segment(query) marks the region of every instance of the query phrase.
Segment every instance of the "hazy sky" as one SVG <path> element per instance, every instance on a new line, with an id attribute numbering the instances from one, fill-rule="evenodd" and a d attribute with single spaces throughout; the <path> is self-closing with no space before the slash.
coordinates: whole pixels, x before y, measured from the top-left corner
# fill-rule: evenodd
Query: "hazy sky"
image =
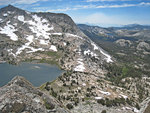
<path id="1" fill-rule="evenodd" d="M 15 6 L 29 11 L 36 12 L 48 12 L 65 13 L 72 17 L 72 18 L 76 23 L 80 23 L 93 24 L 101 26 L 115 26 L 138 23 L 139 24 L 149 24 L 150 26 L 150 0 L 0 0 L 0 8 L 1 8 L 9 4 L 11 4 Z"/>

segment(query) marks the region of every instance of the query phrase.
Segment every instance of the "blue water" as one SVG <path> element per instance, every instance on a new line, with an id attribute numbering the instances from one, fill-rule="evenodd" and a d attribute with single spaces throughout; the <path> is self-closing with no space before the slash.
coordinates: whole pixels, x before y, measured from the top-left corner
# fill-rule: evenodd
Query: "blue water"
<path id="1" fill-rule="evenodd" d="M 0 64 L 0 86 L 2 86 L 6 84 L 11 80 L 12 80 L 12 78 L 19 75 L 19 76 L 23 76 L 24 77 L 28 80 L 35 86 L 37 87 L 46 82 L 54 80 L 59 76 L 61 75 L 63 71 L 58 68 L 58 67 L 54 65 L 44 64 L 38 64 L 26 63 L 22 63 L 18 65 L 13 65 L 5 63 L 1 63 L 3 64 Z"/>

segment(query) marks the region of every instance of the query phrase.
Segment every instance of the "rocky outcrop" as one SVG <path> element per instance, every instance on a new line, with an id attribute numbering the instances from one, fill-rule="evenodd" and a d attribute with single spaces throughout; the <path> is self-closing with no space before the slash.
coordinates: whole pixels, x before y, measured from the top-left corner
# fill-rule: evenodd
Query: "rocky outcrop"
<path id="1" fill-rule="evenodd" d="M 123 39 L 120 39 L 115 42 L 116 43 L 121 46 L 123 47 L 128 46 L 130 46 L 132 44 L 131 41 Z"/>
<path id="2" fill-rule="evenodd" d="M 15 78 L 6 85 L 0 88 L 0 113 L 25 113 L 29 112 L 36 113 L 48 113 L 52 112 L 61 113 L 69 113 L 69 111 L 65 110 L 62 105 L 61 103 L 60 103 L 54 98 L 49 95 L 46 94 L 42 92 L 38 89 L 32 86 L 32 84 L 30 83 L 22 77 L 18 76 L 15 77 Z"/>
<path id="3" fill-rule="evenodd" d="M 137 50 L 142 50 L 147 49 L 145 50 L 150 50 L 150 45 L 147 43 L 143 41 L 141 43 L 140 41 L 138 45 L 137 46 Z"/>

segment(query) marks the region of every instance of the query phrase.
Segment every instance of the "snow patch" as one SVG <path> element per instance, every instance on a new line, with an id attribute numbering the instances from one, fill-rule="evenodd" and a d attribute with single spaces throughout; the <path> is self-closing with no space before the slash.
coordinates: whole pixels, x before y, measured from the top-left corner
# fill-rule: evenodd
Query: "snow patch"
<path id="1" fill-rule="evenodd" d="M 99 48 L 95 43 L 91 42 L 91 43 L 94 48 L 94 50 L 98 50 Z"/>
<path id="2" fill-rule="evenodd" d="M 9 53 L 9 55 L 13 55 L 15 57 L 16 56 L 13 52 L 12 53 L 13 49 L 9 49 L 7 50 Z"/>
<path id="3" fill-rule="evenodd" d="M 102 99 L 102 97 L 95 97 L 96 100 L 98 100 Z"/>
<path id="4" fill-rule="evenodd" d="M 18 20 L 22 22 L 24 22 L 24 16 L 22 15 L 20 16 L 18 16 Z"/>
<path id="5" fill-rule="evenodd" d="M 9 23 L 8 21 L 6 26 L 3 27 L 5 28 L 0 28 L 0 33 L 5 34 L 10 37 L 11 40 L 16 41 L 18 40 L 18 36 L 13 32 L 17 31 L 14 26 L 7 24 Z"/>
<path id="6" fill-rule="evenodd" d="M 84 84 L 83 82 L 82 86 L 86 86 L 85 82 Z"/>
<path id="7" fill-rule="evenodd" d="M 61 33 L 50 33 L 53 35 L 57 35 L 61 36 L 63 34 Z"/>
<path id="8" fill-rule="evenodd" d="M 105 53 L 101 50 L 100 51 L 101 53 L 107 57 L 108 58 L 105 58 L 108 63 L 110 62 L 114 62 L 111 60 L 111 56 Z"/>
<path id="9" fill-rule="evenodd" d="M 81 90 L 81 87 L 78 87 L 78 90 Z"/>
<path id="10" fill-rule="evenodd" d="M 94 50 L 98 50 L 105 56 L 106 56 L 105 60 L 107 60 L 105 61 L 109 63 L 110 62 L 114 62 L 111 60 L 111 56 L 105 53 L 105 51 L 104 53 L 102 49 L 97 46 L 94 42 L 91 42 L 91 46 L 92 44 L 94 48 Z"/>
<path id="11" fill-rule="evenodd" d="M 26 11 L 24 11 L 28 14 L 32 14 L 30 12 Z"/>
<path id="12" fill-rule="evenodd" d="M 80 36 L 68 33 L 66 33 L 66 36 L 69 37 L 76 37 L 82 39 L 82 37 L 80 37 Z"/>
<path id="13" fill-rule="evenodd" d="M 128 96 L 121 94 L 119 95 L 125 99 L 129 98 L 128 97 Z"/>
<path id="14" fill-rule="evenodd" d="M 105 95 L 111 95 L 111 93 L 109 92 L 101 91 L 100 89 L 100 93 L 104 94 Z"/>
<path id="15" fill-rule="evenodd" d="M 123 110 L 131 110 L 136 113 L 139 113 L 139 110 L 137 108 L 133 107 L 134 108 L 126 107 L 122 107 Z"/>
<path id="16" fill-rule="evenodd" d="M 40 99 L 41 98 L 35 97 L 33 100 L 38 103 L 41 102 Z"/>
<path id="17" fill-rule="evenodd" d="M 34 38 L 31 34 L 31 36 L 28 36 L 26 39 L 29 41 L 30 45 L 33 41 Z"/>
<path id="18" fill-rule="evenodd" d="M 122 107 L 123 110 L 132 110 L 132 108 L 128 107 Z"/>
<path id="19" fill-rule="evenodd" d="M 44 45 L 48 45 L 50 43 L 48 42 L 50 41 L 46 40 L 41 39 L 40 42 L 40 44 Z"/>
<path id="20" fill-rule="evenodd" d="M 57 49 L 56 46 L 52 45 L 51 44 L 50 50 L 56 51 L 57 53 Z"/>
<path id="21" fill-rule="evenodd" d="M 11 12 L 9 11 L 6 12 L 9 14 L 11 14 Z"/>
<path id="22" fill-rule="evenodd" d="M 2 22 L 2 19 L 0 17 L 0 22 Z"/>
<path id="23" fill-rule="evenodd" d="M 25 45 L 24 45 L 20 48 L 17 50 L 16 55 L 20 54 L 23 50 L 27 48 L 32 49 L 34 48 L 29 46 L 33 41 L 34 36 L 33 38 L 32 34 L 30 37 L 29 35 L 26 39 L 30 42 L 25 43 Z"/>
<path id="24" fill-rule="evenodd" d="M 30 42 L 28 42 L 17 50 L 16 55 L 19 55 L 22 51 L 26 49 L 30 49 L 31 50 L 26 52 L 26 53 L 30 53 L 38 51 L 44 51 L 44 49 L 42 48 L 34 48 L 29 45 L 33 42 L 34 37 L 31 35 L 32 36 L 28 36 L 26 39 Z"/>
<path id="25" fill-rule="evenodd" d="M 17 23 L 12 24 L 15 26 L 17 26 Z"/>
<path id="26" fill-rule="evenodd" d="M 44 23 L 49 22 L 45 19 L 42 19 L 43 24 Z"/>
<path id="27" fill-rule="evenodd" d="M 74 71 L 77 71 L 84 72 L 85 68 L 84 66 L 83 59 L 80 59 L 80 57 L 77 61 L 78 65 L 75 67 Z"/>
<path id="28" fill-rule="evenodd" d="M 6 13 L 4 14 L 2 15 L 4 16 L 8 16 L 8 14 Z"/>
<path id="29" fill-rule="evenodd" d="M 41 21 L 42 19 L 43 18 L 36 16 L 38 15 L 34 15 L 31 17 L 35 20 L 33 21 L 31 20 L 26 22 L 28 23 L 32 26 L 29 27 L 33 33 L 35 33 L 37 37 L 45 37 L 43 38 L 48 39 L 51 37 L 48 35 L 52 35 L 51 34 L 47 32 L 54 29 L 53 25 L 52 27 L 49 27 L 49 24 L 45 24 Z"/>
<path id="30" fill-rule="evenodd" d="M 84 51 L 84 55 L 91 55 L 93 57 L 99 58 L 96 56 L 98 55 L 89 50 L 85 50 L 87 51 Z"/>
<path id="31" fill-rule="evenodd" d="M 64 46 L 66 46 L 66 42 L 63 42 Z"/>
<path id="32" fill-rule="evenodd" d="M 36 49 L 32 47 L 30 47 L 28 48 L 32 50 L 27 52 L 27 53 L 31 53 L 39 51 L 44 51 L 44 49 L 42 48 L 38 48 Z"/>
<path id="33" fill-rule="evenodd" d="M 135 113 L 139 113 L 139 110 L 137 108 L 133 108 L 133 110 Z"/>

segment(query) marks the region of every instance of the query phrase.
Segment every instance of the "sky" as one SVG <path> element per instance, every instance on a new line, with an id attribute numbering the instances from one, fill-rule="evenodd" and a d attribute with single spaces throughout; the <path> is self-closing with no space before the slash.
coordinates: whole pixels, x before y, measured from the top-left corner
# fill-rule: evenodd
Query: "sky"
<path id="1" fill-rule="evenodd" d="M 0 0 L 0 8 L 7 6 L 9 4 L 28 11 L 35 12 L 46 12 L 63 13 L 67 14 L 76 22 L 74 23 L 83 24 L 96 25 L 104 27 L 119 26 L 130 24 L 137 24 L 150 25 L 150 0 Z"/>

